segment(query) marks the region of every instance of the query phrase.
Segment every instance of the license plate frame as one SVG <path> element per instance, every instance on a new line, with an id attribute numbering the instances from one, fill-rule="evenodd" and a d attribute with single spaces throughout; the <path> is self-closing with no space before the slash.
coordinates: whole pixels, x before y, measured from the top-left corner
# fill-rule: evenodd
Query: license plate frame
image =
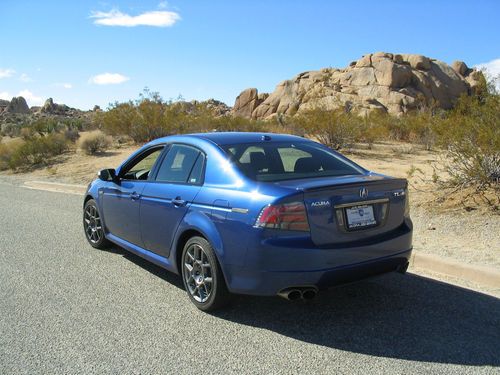
<path id="1" fill-rule="evenodd" d="M 361 204 L 359 205 L 354 205 L 349 207 L 345 207 L 344 212 L 346 220 L 345 219 L 346 230 L 358 230 L 367 228 L 375 226 L 378 224 L 375 217 L 374 212 L 374 208 L 372 204 Z"/>

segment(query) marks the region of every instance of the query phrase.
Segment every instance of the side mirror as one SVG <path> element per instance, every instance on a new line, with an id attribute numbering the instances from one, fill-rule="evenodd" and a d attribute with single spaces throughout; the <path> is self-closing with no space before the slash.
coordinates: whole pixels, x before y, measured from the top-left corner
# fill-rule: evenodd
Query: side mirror
<path id="1" fill-rule="evenodd" d="M 114 181 L 117 179 L 115 169 L 103 169 L 98 172 L 98 178 L 104 181 Z"/>

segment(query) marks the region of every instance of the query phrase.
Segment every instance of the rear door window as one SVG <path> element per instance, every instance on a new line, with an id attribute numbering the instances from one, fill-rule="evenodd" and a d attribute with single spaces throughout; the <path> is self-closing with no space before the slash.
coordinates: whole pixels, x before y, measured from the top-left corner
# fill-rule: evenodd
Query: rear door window
<path id="1" fill-rule="evenodd" d="M 201 151 L 189 145 L 173 144 L 159 167 L 155 180 L 160 182 L 179 183 L 197 184 L 201 183 L 204 161 L 204 157 Z"/>

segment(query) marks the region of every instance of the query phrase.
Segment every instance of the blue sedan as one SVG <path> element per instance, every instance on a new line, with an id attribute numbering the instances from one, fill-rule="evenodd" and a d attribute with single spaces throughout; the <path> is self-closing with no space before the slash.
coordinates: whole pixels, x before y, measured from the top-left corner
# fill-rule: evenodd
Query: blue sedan
<path id="1" fill-rule="evenodd" d="M 146 144 L 116 169 L 106 169 L 99 172 L 98 178 L 89 185 L 84 201 L 83 222 L 86 237 L 91 246 L 100 249 L 108 247 L 113 243 L 170 271 L 181 275 L 188 296 L 199 309 L 207 311 L 226 305 L 232 293 L 268 296 L 277 295 L 290 299 L 311 299 L 322 289 L 392 271 L 406 272 L 412 249 L 412 223 L 409 216 L 407 181 L 371 172 L 321 144 L 297 136 L 259 133 L 209 133 L 164 137 Z"/>

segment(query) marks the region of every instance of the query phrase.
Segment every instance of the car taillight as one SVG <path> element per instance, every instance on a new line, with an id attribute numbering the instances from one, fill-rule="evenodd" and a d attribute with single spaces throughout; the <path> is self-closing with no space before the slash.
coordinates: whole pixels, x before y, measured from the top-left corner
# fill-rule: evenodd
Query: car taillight
<path id="1" fill-rule="evenodd" d="M 286 203 L 268 206 L 263 209 L 257 219 L 255 226 L 258 227 L 296 231 L 310 231 L 309 227 L 306 210 L 305 206 L 303 202 L 293 202 L 291 203 Z"/>

